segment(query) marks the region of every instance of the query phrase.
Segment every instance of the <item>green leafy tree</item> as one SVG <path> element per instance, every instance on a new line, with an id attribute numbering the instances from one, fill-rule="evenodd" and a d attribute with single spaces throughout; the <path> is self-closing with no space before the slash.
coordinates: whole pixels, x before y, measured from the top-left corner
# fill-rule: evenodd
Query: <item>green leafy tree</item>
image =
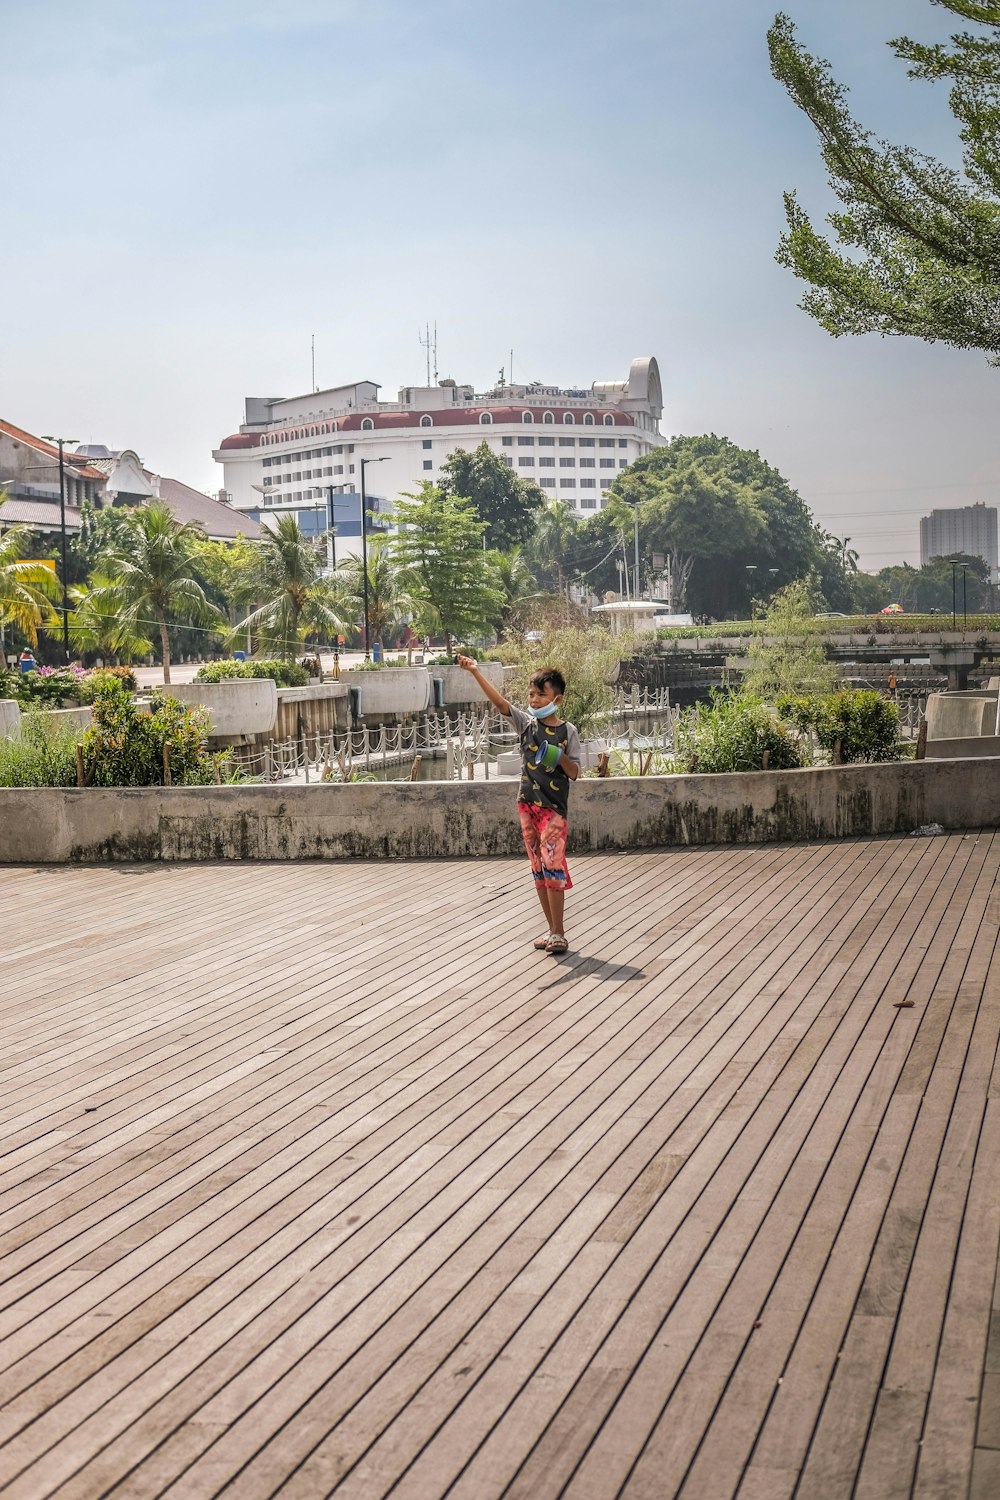
<path id="1" fill-rule="evenodd" d="M 257 601 L 257 590 L 259 585 L 258 550 L 255 544 L 240 536 L 232 543 L 212 540 L 206 537 L 197 540 L 193 549 L 197 573 L 211 602 L 225 614 L 231 628 L 235 626 L 241 612 Z"/>
<path id="2" fill-rule="evenodd" d="M 254 594 L 263 601 L 239 623 L 234 633 L 237 637 L 246 631 L 259 638 L 263 647 L 285 660 L 293 659 L 302 641 L 311 633 L 323 636 L 339 629 L 343 623 L 343 614 L 334 588 L 323 576 L 325 554 L 320 544 L 304 535 L 294 514 L 279 516 L 275 529 L 264 528 L 259 542 L 253 544 L 257 554 Z"/>
<path id="3" fill-rule="evenodd" d="M 816 129 L 830 182 L 843 207 L 828 217 L 832 238 L 818 232 L 792 192 L 784 195 L 788 228 L 776 257 L 810 287 L 800 305 L 831 334 L 906 335 L 986 352 L 993 364 L 1000 359 L 1000 5 L 969 0 L 931 0 L 934 4 L 984 30 L 954 34 L 948 44 L 926 45 L 901 36 L 888 44 L 913 79 L 950 82 L 949 103 L 964 148 L 963 173 L 911 148 L 879 141 L 849 114 L 845 89 L 835 81 L 829 63 L 811 56 L 798 42 L 792 20 L 779 13 L 768 35 L 772 72 Z"/>
<path id="4" fill-rule="evenodd" d="M 388 536 L 368 536 L 367 547 L 368 613 L 371 641 L 384 646 L 412 612 L 412 605 L 392 543 Z M 342 559 L 337 566 L 335 583 L 343 619 L 363 629 L 365 572 L 361 555 L 351 555 Z"/>
<path id="5" fill-rule="evenodd" d="M 422 629 L 444 633 L 447 653 L 451 653 L 453 638 L 467 640 L 489 631 L 504 604 L 489 554 L 483 550 L 484 522 L 476 517 L 473 501 L 424 482 L 417 494 L 404 494 L 396 504 L 395 519 L 398 530 L 392 541 L 393 555 L 401 571 L 403 585 L 412 600 Z"/>
<path id="6" fill-rule="evenodd" d="M 545 502 L 544 495 L 538 487 L 522 478 L 507 464 L 502 456 L 494 453 L 484 440 L 472 453 L 459 447 L 442 464 L 439 488 L 445 493 L 470 499 L 480 520 L 485 523 L 486 547 L 492 550 L 504 550 L 526 542 L 532 534 Z"/>
<path id="7" fill-rule="evenodd" d="M 843 608 L 849 599 L 841 543 L 831 549 L 827 535 L 816 526 L 806 504 L 784 478 L 755 451 L 740 449 L 728 439 L 710 434 L 678 437 L 636 460 L 611 486 L 607 513 L 631 539 L 634 507 L 638 507 L 642 556 L 647 570 L 652 553 L 672 556 L 679 572 L 690 562 L 686 603 L 692 611 L 717 617 L 748 613 L 755 594 L 772 592 L 814 572 L 820 579 L 825 600 L 831 608 Z"/>
<path id="8" fill-rule="evenodd" d="M 894 565 L 881 570 L 878 576 L 890 595 L 888 602 L 899 602 L 907 612 L 952 612 L 953 599 L 959 613 L 963 612 L 963 602 L 970 613 L 990 609 L 991 599 L 989 568 L 982 558 L 956 553 L 947 557 L 934 558 L 918 569 L 906 564 Z M 963 568 L 965 572 L 965 583 L 963 596 Z"/>
<path id="9" fill-rule="evenodd" d="M 809 628 L 821 598 L 815 579 L 796 581 L 778 592 L 762 617 L 748 649 L 746 670 L 740 688 L 742 697 L 773 704 L 783 696 L 833 693 L 838 681 L 836 667 L 827 659 L 822 642 Z"/>
<path id="10" fill-rule="evenodd" d="M 168 630 L 169 622 L 215 624 L 218 618 L 195 574 L 195 545 L 202 533 L 193 523 L 178 523 L 164 502 L 157 500 L 125 513 L 123 530 L 111 540 L 101 559 L 102 570 L 113 581 L 105 587 L 92 589 L 94 607 L 115 609 L 121 631 L 134 637 L 155 624 L 160 638 L 165 685 L 170 683 L 170 644 Z"/>
<path id="11" fill-rule="evenodd" d="M 889 586 L 881 575 L 876 576 L 858 571 L 850 577 L 850 612 L 861 614 L 874 614 L 893 601 Z"/>
<path id="12" fill-rule="evenodd" d="M 59 594 L 59 584 L 51 567 L 41 560 L 25 559 L 25 553 L 31 538 L 28 527 L 19 524 L 3 526 L 2 507 L 7 495 L 0 493 L 0 672 L 7 665 L 3 647 L 4 626 L 13 626 L 33 647 L 37 642 L 38 631 L 44 627 L 54 627 L 60 619 L 51 601 Z"/>

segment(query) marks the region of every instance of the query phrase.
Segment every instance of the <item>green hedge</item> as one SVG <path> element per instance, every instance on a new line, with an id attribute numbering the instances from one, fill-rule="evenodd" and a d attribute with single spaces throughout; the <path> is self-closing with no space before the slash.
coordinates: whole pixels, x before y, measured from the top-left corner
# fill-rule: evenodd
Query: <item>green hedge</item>
<path id="1" fill-rule="evenodd" d="M 279 660 L 249 660 L 243 661 L 228 660 L 204 664 L 198 668 L 195 680 L 212 683 L 229 680 L 248 679 L 273 679 L 278 687 L 296 687 L 308 685 L 309 677 L 308 672 L 298 664 Z"/>

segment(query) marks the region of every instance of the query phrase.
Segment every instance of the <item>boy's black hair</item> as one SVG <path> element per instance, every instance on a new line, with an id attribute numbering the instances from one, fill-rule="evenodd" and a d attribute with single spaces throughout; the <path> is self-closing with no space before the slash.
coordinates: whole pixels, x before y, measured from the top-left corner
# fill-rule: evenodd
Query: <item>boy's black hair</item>
<path id="1" fill-rule="evenodd" d="M 531 676 L 531 684 L 541 691 L 547 684 L 551 684 L 556 694 L 564 695 L 566 690 L 566 684 L 564 676 L 558 669 L 551 667 L 543 667 Z"/>

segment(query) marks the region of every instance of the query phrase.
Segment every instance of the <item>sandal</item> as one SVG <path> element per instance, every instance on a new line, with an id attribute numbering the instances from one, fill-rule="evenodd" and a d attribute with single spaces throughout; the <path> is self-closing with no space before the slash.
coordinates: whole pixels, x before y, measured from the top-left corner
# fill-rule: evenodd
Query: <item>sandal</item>
<path id="1" fill-rule="evenodd" d="M 568 941 L 563 934 L 554 934 L 550 936 L 546 945 L 546 951 L 550 954 L 560 955 L 568 951 Z"/>
<path id="2" fill-rule="evenodd" d="M 536 951 L 546 951 L 552 935 L 548 933 L 534 941 L 533 946 Z"/>

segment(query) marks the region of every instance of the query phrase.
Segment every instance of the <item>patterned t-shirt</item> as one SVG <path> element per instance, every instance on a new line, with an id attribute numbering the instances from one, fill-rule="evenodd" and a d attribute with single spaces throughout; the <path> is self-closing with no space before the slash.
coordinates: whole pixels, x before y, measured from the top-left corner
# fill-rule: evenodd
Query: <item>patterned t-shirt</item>
<path id="1" fill-rule="evenodd" d="M 527 804 L 550 809 L 567 817 L 570 778 L 560 764 L 551 772 L 533 763 L 538 746 L 546 741 L 558 743 L 567 756 L 579 764 L 581 756 L 579 736 L 574 725 L 565 721 L 553 727 L 511 704 L 510 717 L 519 736 L 522 752 L 522 771 L 517 800 Z"/>

